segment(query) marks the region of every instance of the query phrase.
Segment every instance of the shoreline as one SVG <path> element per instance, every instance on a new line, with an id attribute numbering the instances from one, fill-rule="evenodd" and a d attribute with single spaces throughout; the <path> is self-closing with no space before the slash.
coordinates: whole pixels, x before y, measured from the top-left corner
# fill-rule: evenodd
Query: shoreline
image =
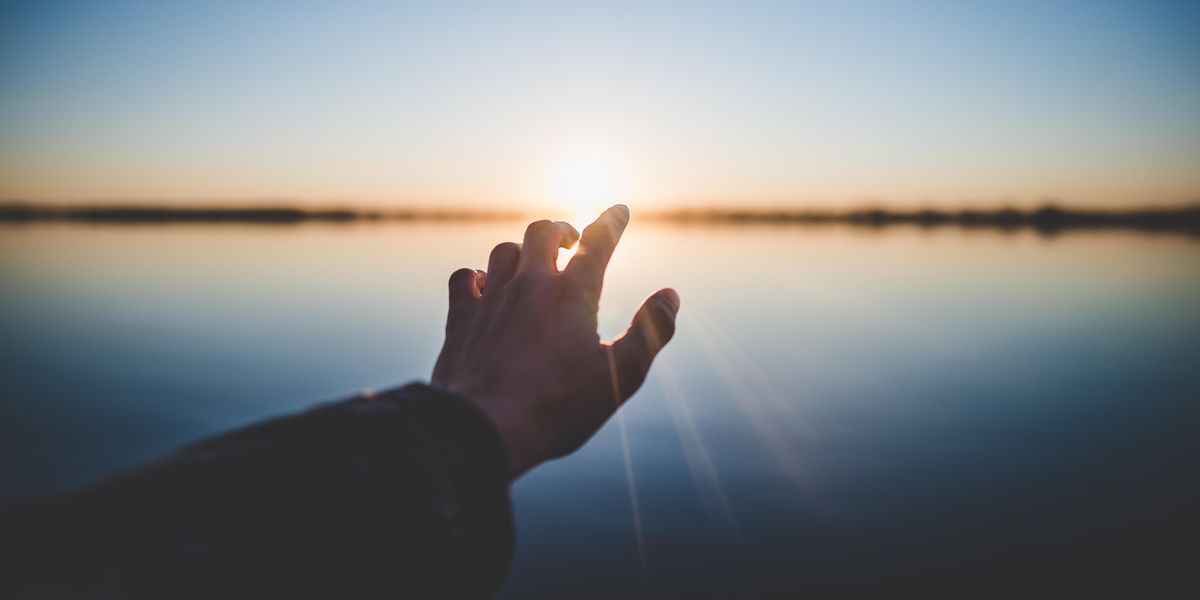
<path id="1" fill-rule="evenodd" d="M 964 228 L 1019 229 L 1029 228 L 1048 233 L 1064 230 L 1087 229 L 1121 229 L 1181 232 L 1200 236 L 1200 204 L 1185 207 L 1117 210 L 1077 210 L 1048 205 L 1029 210 L 1002 208 L 987 210 L 908 210 L 862 209 L 839 211 L 808 210 L 684 209 L 642 212 L 640 218 L 648 221 L 683 224 L 839 224 L 875 228 L 897 225 L 911 225 L 926 228 L 953 226 Z M 244 223 L 270 225 L 283 225 L 307 223 L 359 223 L 409 221 L 433 221 L 456 222 L 514 220 L 531 217 L 523 211 L 453 210 L 416 209 L 311 208 L 280 206 L 203 206 L 45 205 L 18 203 L 0 203 L 0 223 L 71 222 L 105 224 L 165 224 L 188 223 L 211 224 Z"/>

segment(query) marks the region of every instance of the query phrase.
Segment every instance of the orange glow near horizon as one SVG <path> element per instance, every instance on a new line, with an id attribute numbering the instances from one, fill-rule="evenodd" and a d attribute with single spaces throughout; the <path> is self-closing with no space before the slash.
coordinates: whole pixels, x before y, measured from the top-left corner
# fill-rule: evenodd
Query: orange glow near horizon
<path id="1" fill-rule="evenodd" d="M 1037 205 L 1050 198 L 1064 205 L 1116 208 L 1200 201 L 1200 61 L 1193 28 L 1200 7 L 1121 0 L 1098 7 L 1085 3 L 1048 10 L 1035 1 L 895 8 L 894 3 L 731 3 L 669 11 L 643 2 L 571 3 L 554 8 L 495 2 L 471 7 L 266 3 L 240 7 L 184 2 L 178 10 L 164 11 L 153 3 L 109 3 L 84 11 L 58 11 L 25 2 L 0 22 L 5 54 L 0 63 L 0 201 L 70 203 L 354 205 L 552 211 L 580 221 L 616 201 L 644 208 L 788 206 L 839 208 L 861 205 L 952 208 Z"/>

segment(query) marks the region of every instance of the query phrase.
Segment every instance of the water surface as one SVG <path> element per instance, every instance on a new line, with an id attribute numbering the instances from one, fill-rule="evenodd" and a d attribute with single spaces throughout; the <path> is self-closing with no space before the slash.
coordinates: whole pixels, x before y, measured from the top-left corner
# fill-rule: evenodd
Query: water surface
<path id="1" fill-rule="evenodd" d="M 619 334 L 644 295 L 669 284 L 684 298 L 677 335 L 623 415 L 636 491 L 631 497 L 617 421 L 610 422 L 581 452 L 530 473 L 513 487 L 519 548 L 503 597 L 686 596 L 948 588 L 978 596 L 1041 585 L 1119 584 L 1128 577 L 1150 576 L 1161 587 L 1186 583 L 1195 564 L 1200 379 L 1200 244 L 1193 237 L 1125 232 L 1078 232 L 1049 237 L 1027 232 L 788 226 L 679 226 L 638 224 L 635 220 L 611 265 L 600 315 L 603 335 Z M 13 501 L 74 488 L 197 438 L 354 392 L 427 378 L 440 344 L 447 275 L 458 266 L 482 267 L 494 242 L 520 239 L 521 222 L 265 226 L 4 226 L 0 234 L 0 499 Z M 635 535 L 634 500 L 643 535 Z"/>

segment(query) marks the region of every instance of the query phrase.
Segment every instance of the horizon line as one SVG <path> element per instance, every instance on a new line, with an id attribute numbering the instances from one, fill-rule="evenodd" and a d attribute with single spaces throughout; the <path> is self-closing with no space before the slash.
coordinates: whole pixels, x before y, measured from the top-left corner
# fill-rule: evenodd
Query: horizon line
<path id="1" fill-rule="evenodd" d="M 1049 203 L 1028 209 L 1000 206 L 987 209 L 969 208 L 952 210 L 927 208 L 905 209 L 870 207 L 835 209 L 808 207 L 784 208 L 664 208 L 639 211 L 639 217 L 649 221 L 682 224 L 792 224 L 815 225 L 840 224 L 876 228 L 893 225 L 911 225 L 927 228 L 947 226 L 1006 229 L 1030 228 L 1046 233 L 1072 229 L 1130 229 L 1146 231 L 1181 232 L 1200 237 L 1200 202 L 1177 207 L 1086 209 L 1068 208 Z M 309 223 L 374 223 L 408 221 L 446 221 L 453 222 L 514 220 L 533 217 L 532 209 L 443 208 L 397 207 L 375 208 L 295 206 L 258 204 L 237 205 L 73 204 L 41 204 L 0 201 L 0 223 L 71 222 L 105 224 L 215 224 L 238 223 L 273 225 Z"/>

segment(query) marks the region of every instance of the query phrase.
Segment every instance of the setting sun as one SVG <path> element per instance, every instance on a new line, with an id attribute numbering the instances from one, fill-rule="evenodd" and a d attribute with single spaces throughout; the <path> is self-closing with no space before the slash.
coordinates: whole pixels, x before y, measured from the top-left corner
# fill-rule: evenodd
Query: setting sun
<path id="1" fill-rule="evenodd" d="M 630 179 L 627 167 L 620 161 L 608 155 L 596 151 L 567 155 L 551 167 L 550 200 L 578 227 L 582 228 L 610 205 L 624 201 L 629 191 Z"/>
<path id="2" fill-rule="evenodd" d="M 594 220 L 602 211 L 613 204 L 627 201 L 630 185 L 629 171 L 626 165 L 605 153 L 590 151 L 564 155 L 549 168 L 549 200 L 567 221 L 581 230 Z M 562 269 L 574 254 L 578 244 L 571 248 L 559 252 L 558 266 Z"/>

